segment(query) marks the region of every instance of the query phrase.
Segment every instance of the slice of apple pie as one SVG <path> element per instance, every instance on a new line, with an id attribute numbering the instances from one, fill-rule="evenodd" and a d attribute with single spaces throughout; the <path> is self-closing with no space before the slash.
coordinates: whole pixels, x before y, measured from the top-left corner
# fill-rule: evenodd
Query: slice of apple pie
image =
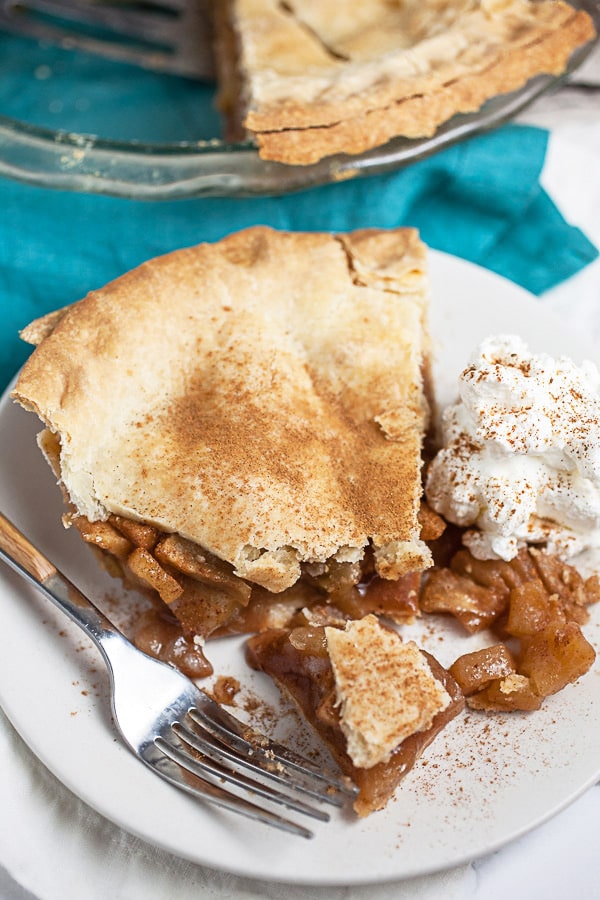
<path id="1" fill-rule="evenodd" d="M 404 642 L 396 632 L 381 624 L 375 616 L 369 615 L 362 619 L 348 622 L 344 626 L 311 624 L 310 619 L 303 627 L 266 631 L 248 640 L 247 657 L 250 665 L 270 675 L 322 739 L 340 767 L 360 788 L 354 807 L 361 817 L 385 806 L 400 782 L 426 748 L 446 724 L 464 708 L 464 698 L 455 680 L 433 657 L 421 650 L 411 641 Z"/>
<path id="2" fill-rule="evenodd" d="M 428 422 L 427 282 L 424 247 L 414 229 L 366 230 L 346 234 L 288 233 L 257 226 L 222 239 L 152 260 L 70 307 L 29 325 L 22 337 L 38 345 L 21 372 L 12 396 L 41 417 L 47 428 L 40 442 L 61 481 L 69 507 L 68 519 L 91 545 L 106 552 L 127 576 L 157 592 L 190 635 L 206 636 L 289 623 L 300 609 L 334 599 L 348 617 L 383 611 L 399 621 L 414 614 L 420 572 L 431 563 L 430 552 L 420 536 L 421 450 Z M 356 585 L 367 580 L 372 584 L 370 599 Z"/>
<path id="3" fill-rule="evenodd" d="M 560 0 L 367 0 L 357 2 L 338 0 L 219 0 L 215 5 L 221 107 L 230 124 L 230 138 L 254 137 L 262 157 L 290 164 L 309 164 L 336 153 L 359 154 L 399 136 L 414 138 L 431 136 L 441 124 L 456 114 L 477 111 L 487 99 L 516 90 L 537 74 L 562 74 L 573 51 L 594 38 L 595 27 L 589 15 Z"/>

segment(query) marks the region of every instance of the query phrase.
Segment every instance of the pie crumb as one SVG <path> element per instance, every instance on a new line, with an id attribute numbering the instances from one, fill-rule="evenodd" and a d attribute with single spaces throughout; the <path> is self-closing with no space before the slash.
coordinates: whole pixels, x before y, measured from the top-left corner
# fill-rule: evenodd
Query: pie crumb
<path id="1" fill-rule="evenodd" d="M 451 703 L 450 695 L 433 675 L 425 657 L 413 641 L 403 642 L 397 633 L 381 625 L 375 616 L 369 615 L 360 620 L 348 622 L 344 630 L 332 627 L 326 627 L 327 648 L 335 679 L 336 703 L 340 708 L 340 724 L 347 741 L 347 752 L 357 768 L 368 768 L 388 760 L 396 747 L 412 734 L 429 729 L 435 716 Z"/>

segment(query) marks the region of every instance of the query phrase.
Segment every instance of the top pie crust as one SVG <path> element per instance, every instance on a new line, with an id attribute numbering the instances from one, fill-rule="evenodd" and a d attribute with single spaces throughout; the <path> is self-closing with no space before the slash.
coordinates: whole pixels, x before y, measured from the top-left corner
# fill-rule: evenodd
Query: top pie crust
<path id="1" fill-rule="evenodd" d="M 396 136 L 413 138 L 431 136 L 440 124 L 455 114 L 475 111 L 490 97 L 517 89 L 534 75 L 562 73 L 573 50 L 594 38 L 595 30 L 590 16 L 559 0 L 388 0 L 285 0 L 231 0 L 217 5 L 218 20 L 223 20 L 223 8 L 228 6 L 229 40 L 222 43 L 220 57 L 236 53 L 239 76 L 243 84 L 244 128 L 257 139 L 262 157 L 295 164 L 308 164 L 335 153 L 359 154 Z"/>
<path id="2" fill-rule="evenodd" d="M 62 481 L 77 511 L 93 521 L 115 513 L 188 538 L 234 566 L 237 574 L 277 592 L 298 580 L 303 562 L 359 560 L 372 542 L 378 573 L 391 579 L 429 565 L 429 551 L 421 541 L 417 515 L 421 493 L 421 447 L 428 415 L 422 376 L 428 350 L 425 325 L 427 294 L 424 248 L 414 230 L 367 230 L 341 235 L 284 233 L 257 226 L 213 244 L 182 250 L 146 263 L 62 312 L 31 324 L 22 336 L 39 344 L 21 372 L 13 396 L 60 436 Z"/>

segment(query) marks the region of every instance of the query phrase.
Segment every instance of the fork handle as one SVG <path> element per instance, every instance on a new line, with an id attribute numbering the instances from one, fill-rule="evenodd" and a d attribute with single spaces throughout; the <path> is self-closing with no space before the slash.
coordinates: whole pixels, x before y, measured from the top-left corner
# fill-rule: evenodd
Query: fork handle
<path id="1" fill-rule="evenodd" d="M 0 547 L 30 575 L 36 580 L 42 582 L 57 573 L 56 567 L 24 537 L 25 536 L 0 512 Z"/>
<path id="2" fill-rule="evenodd" d="M 125 637 L 95 605 L 39 551 L 0 511 L 0 557 L 22 576 L 41 590 L 47 598 L 81 628 L 91 638 L 110 665 L 110 653 L 119 643 L 129 643 Z"/>

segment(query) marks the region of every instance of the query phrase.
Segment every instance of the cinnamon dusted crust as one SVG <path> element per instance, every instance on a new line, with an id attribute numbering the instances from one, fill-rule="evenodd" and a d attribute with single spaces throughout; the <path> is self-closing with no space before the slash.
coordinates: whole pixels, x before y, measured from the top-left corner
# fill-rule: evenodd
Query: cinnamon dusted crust
<path id="1" fill-rule="evenodd" d="M 388 759 L 400 743 L 412 734 L 430 729 L 435 716 L 450 704 L 452 698 L 431 672 L 425 657 L 413 641 L 404 642 L 395 631 L 382 627 L 375 616 L 369 615 L 362 619 L 346 623 L 344 630 L 337 627 L 325 627 L 327 650 L 334 677 L 336 701 L 340 714 L 340 727 L 346 738 L 348 754 L 357 768 L 369 768 Z"/>
<path id="2" fill-rule="evenodd" d="M 537 74 L 561 74 L 574 50 L 594 38 L 595 30 L 590 16 L 558 0 L 431 0 L 427 4 L 414 0 L 400 4 L 374 0 L 352 4 L 317 0 L 233 0 L 219 5 L 218 31 L 227 37 L 221 40 L 223 104 L 256 140 L 263 158 L 302 166 L 336 153 L 358 154 L 398 136 L 414 138 L 431 136 L 441 124 L 456 114 L 476 111 L 488 98 L 516 90 Z M 236 81 L 238 101 L 231 103 L 231 87 Z"/>
<path id="3" fill-rule="evenodd" d="M 93 523 L 114 514 L 180 535 L 234 566 L 237 575 L 278 593 L 298 581 L 304 564 L 359 560 L 372 545 L 378 574 L 391 580 L 430 564 L 429 551 L 420 539 L 421 447 L 428 417 L 421 372 L 427 357 L 425 250 L 414 230 L 360 231 L 345 235 L 284 233 L 257 226 L 210 245 L 202 245 L 158 258 L 136 269 L 64 311 L 29 326 L 24 336 L 41 341 L 21 372 L 13 396 L 60 438 L 60 474 L 75 511 Z"/>

